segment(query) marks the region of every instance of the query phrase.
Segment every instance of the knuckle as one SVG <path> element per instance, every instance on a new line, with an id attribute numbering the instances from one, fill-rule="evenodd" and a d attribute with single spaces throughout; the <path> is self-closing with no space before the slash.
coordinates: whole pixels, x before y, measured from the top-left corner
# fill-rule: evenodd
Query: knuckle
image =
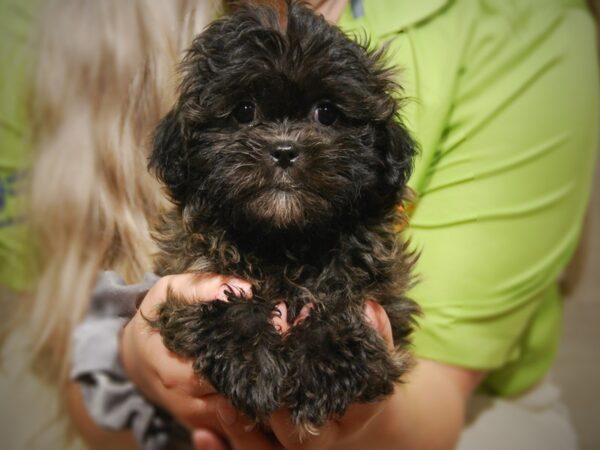
<path id="1" fill-rule="evenodd" d="M 171 276 L 169 275 L 159 279 L 148 291 L 141 302 L 140 307 L 145 304 L 150 303 L 155 303 L 163 300 L 166 295 L 167 287 L 171 281 Z"/>
<path id="2" fill-rule="evenodd" d="M 155 284 L 154 288 L 155 287 L 157 291 L 166 291 L 167 287 L 171 284 L 172 284 L 174 280 L 174 276 L 172 275 L 166 275 L 159 279 L 159 281 Z"/>
<path id="3" fill-rule="evenodd" d="M 180 384 L 180 380 L 168 373 L 164 373 L 158 372 L 158 377 L 159 381 L 164 389 L 168 391 L 174 391 Z"/>

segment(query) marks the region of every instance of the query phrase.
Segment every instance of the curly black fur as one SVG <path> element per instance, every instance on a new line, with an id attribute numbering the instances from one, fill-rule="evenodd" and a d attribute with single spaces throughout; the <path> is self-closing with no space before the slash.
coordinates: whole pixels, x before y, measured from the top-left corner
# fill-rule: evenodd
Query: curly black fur
<path id="1" fill-rule="evenodd" d="M 159 232 L 160 255 L 157 270 L 161 274 L 192 272 L 214 272 L 248 279 L 254 287 L 251 300 L 229 291 L 228 300 L 189 305 L 170 293 L 155 322 L 169 349 L 195 360 L 194 368 L 252 420 L 265 421 L 277 408 L 290 407 L 294 422 L 310 431 L 343 414 L 352 402 L 372 402 L 390 393 L 411 362 L 406 350 L 416 306 L 403 296 L 409 284 L 413 259 L 396 233 L 401 217 L 398 209 L 412 165 L 414 145 L 398 116 L 397 87 L 381 53 L 348 39 L 341 31 L 296 2 L 288 3 L 286 27 L 281 26 L 276 11 L 266 6 L 247 6 L 211 24 L 194 42 L 183 62 L 183 79 L 177 104 L 158 126 L 150 165 L 165 184 L 176 207 L 166 218 Z M 366 298 L 379 302 L 391 317 L 396 351 L 389 352 L 380 336 L 365 321 L 363 309 Z M 271 320 L 278 302 L 286 302 L 290 324 L 306 303 L 314 306 L 308 317 L 284 335 L 275 330 Z"/>

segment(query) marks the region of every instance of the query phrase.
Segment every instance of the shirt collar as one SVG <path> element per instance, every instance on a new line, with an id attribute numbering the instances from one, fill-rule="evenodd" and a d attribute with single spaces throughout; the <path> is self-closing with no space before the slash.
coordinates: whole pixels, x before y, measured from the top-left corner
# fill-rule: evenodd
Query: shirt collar
<path id="1" fill-rule="evenodd" d="M 340 21 L 339 26 L 348 32 L 355 31 L 361 28 L 367 28 L 374 36 L 378 37 L 397 32 L 428 18 L 447 4 L 450 0 L 351 0 Z"/>

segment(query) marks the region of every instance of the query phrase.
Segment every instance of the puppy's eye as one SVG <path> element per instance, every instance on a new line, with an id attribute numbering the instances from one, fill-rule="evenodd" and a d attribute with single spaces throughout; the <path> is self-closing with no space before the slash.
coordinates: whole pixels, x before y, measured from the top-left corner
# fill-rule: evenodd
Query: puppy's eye
<path id="1" fill-rule="evenodd" d="M 233 111 L 233 115 L 238 122 L 244 124 L 250 123 L 254 120 L 255 114 L 255 105 L 250 102 L 243 102 L 238 105 Z"/>
<path id="2" fill-rule="evenodd" d="M 330 102 L 322 102 L 315 107 L 314 114 L 314 119 L 323 125 L 327 126 L 331 125 L 335 122 L 339 115 L 337 108 Z"/>

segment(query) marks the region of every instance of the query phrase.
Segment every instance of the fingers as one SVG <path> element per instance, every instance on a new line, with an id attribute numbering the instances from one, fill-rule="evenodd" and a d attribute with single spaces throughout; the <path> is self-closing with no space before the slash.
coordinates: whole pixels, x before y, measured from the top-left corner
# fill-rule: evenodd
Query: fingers
<path id="1" fill-rule="evenodd" d="M 210 384 L 200 379 L 194 372 L 190 361 L 179 356 L 166 348 L 159 333 L 151 328 L 139 312 L 130 323 L 124 328 L 121 349 L 123 363 L 127 372 L 136 384 L 146 384 L 155 380 L 166 389 L 176 389 L 187 392 L 188 395 L 198 397 L 215 392 Z"/>
<path id="2" fill-rule="evenodd" d="M 323 450 L 353 448 L 351 444 L 359 435 L 363 434 L 368 427 L 384 410 L 388 399 L 379 402 L 366 404 L 352 404 L 341 419 L 331 420 L 318 430 L 317 434 L 309 434 L 299 431 L 293 424 L 290 417 L 289 411 L 279 410 L 271 417 L 270 424 L 275 435 L 286 450 Z"/>
<path id="3" fill-rule="evenodd" d="M 276 306 L 271 319 L 271 322 L 275 328 L 280 334 L 284 334 L 288 332 L 290 328 L 287 319 L 287 305 L 283 302 L 279 302 Z"/>
<path id="4" fill-rule="evenodd" d="M 350 406 L 342 419 L 338 421 L 340 438 L 344 440 L 352 440 L 357 435 L 367 428 L 376 417 L 384 411 L 386 403 L 386 400 L 373 403 L 354 404 Z"/>
<path id="5" fill-rule="evenodd" d="M 289 412 L 282 410 L 276 412 L 272 417 L 270 422 L 274 433 L 285 448 L 291 450 L 314 450 L 334 448 L 344 448 L 344 442 L 349 442 L 366 428 L 385 408 L 386 400 L 378 402 L 365 404 L 354 404 L 350 406 L 342 419 L 330 421 L 318 430 L 318 434 L 314 435 L 302 434 L 291 422 Z M 390 350 L 394 349 L 392 330 L 390 321 L 384 308 L 378 303 L 369 300 L 365 303 L 364 312 L 365 318 L 370 325 L 380 334 L 387 344 Z"/>
<path id="6" fill-rule="evenodd" d="M 187 273 L 183 274 L 166 276 L 160 279 L 149 291 L 140 306 L 141 313 L 148 318 L 152 317 L 156 306 L 165 300 L 169 287 L 176 294 L 182 298 L 191 301 L 208 301 L 216 299 L 227 300 L 226 292 L 231 291 L 240 293 L 248 298 L 252 297 L 252 287 L 250 283 L 244 280 L 238 278 L 219 275 L 211 273 Z"/>
<path id="7" fill-rule="evenodd" d="M 380 334 L 387 344 L 389 349 L 393 350 L 394 346 L 393 341 L 392 327 L 388 316 L 383 307 L 378 303 L 368 299 L 365 303 L 364 312 L 367 322 L 373 326 Z"/>
<path id="8" fill-rule="evenodd" d="M 192 442 L 195 450 L 230 450 L 228 445 L 226 445 L 220 437 L 216 433 L 209 429 L 197 429 L 192 432 Z"/>
<path id="9" fill-rule="evenodd" d="M 153 359 L 153 367 L 162 384 L 166 389 L 182 391 L 191 396 L 199 397 L 214 393 L 216 392 L 210 383 L 203 380 L 195 373 L 189 360 L 181 357 L 167 349 L 163 344 L 161 336 L 156 333 L 148 339 L 145 349 L 149 355 L 145 357 Z"/>
<path id="10" fill-rule="evenodd" d="M 168 400 L 166 409 L 182 423 L 187 428 L 191 430 L 208 427 L 209 428 L 221 432 L 222 430 L 220 423 L 217 417 L 216 404 L 220 395 L 214 394 L 199 398 L 195 398 L 171 392 L 168 392 Z"/>
<path id="11" fill-rule="evenodd" d="M 239 292 L 248 297 L 252 295 L 251 285 L 246 281 L 238 278 L 230 277 L 209 273 L 188 273 L 179 275 L 165 277 L 168 281 L 168 285 L 178 294 L 191 300 L 200 301 L 207 301 L 215 299 L 227 300 L 226 291 Z"/>
<path id="12" fill-rule="evenodd" d="M 328 449 L 339 439 L 340 433 L 340 424 L 331 420 L 318 430 L 318 434 L 310 434 L 300 430 L 292 423 L 289 411 L 285 410 L 280 410 L 275 412 L 271 418 L 270 422 L 273 432 L 285 449 L 292 450 L 313 450 Z"/>
<path id="13" fill-rule="evenodd" d="M 307 318 L 308 318 L 311 312 L 314 308 L 315 307 L 314 303 L 308 303 L 303 306 L 298 315 L 294 321 L 294 327 L 302 322 Z"/>
<path id="14" fill-rule="evenodd" d="M 217 415 L 227 441 L 231 450 L 282 450 L 283 448 L 280 444 L 263 432 L 255 425 L 251 423 L 234 409 L 225 399 L 220 399 L 217 403 Z"/>
<path id="15" fill-rule="evenodd" d="M 225 290 L 238 290 L 250 298 L 252 293 L 250 284 L 244 280 L 212 274 L 184 274 L 162 277 L 144 298 L 136 314 L 124 329 L 120 343 L 121 358 L 126 372 L 137 387 L 147 398 L 168 410 L 181 422 L 190 428 L 209 427 L 220 430 L 220 425 L 216 415 L 215 398 L 215 391 L 211 384 L 201 378 L 194 372 L 190 361 L 177 355 L 166 348 L 159 333 L 148 324 L 147 319 L 151 319 L 155 312 L 157 305 L 165 300 L 169 286 L 184 298 L 199 301 L 206 301 L 218 298 L 226 299 Z"/>
<path id="16" fill-rule="evenodd" d="M 252 295 L 251 285 L 246 281 L 235 278 L 212 274 L 196 274 L 188 273 L 179 275 L 167 276 L 160 279 L 152 289 L 148 292 L 133 319 L 126 327 L 124 337 L 128 344 L 128 348 L 134 347 L 136 352 L 131 352 L 135 358 L 136 365 L 146 365 L 146 372 L 151 372 L 154 378 L 160 380 L 162 386 L 168 390 L 180 390 L 191 396 L 199 397 L 216 392 L 210 384 L 202 380 L 194 373 L 190 361 L 177 355 L 169 350 L 163 345 L 162 338 L 156 330 L 149 326 L 147 320 L 151 320 L 155 314 L 156 306 L 164 301 L 169 287 L 184 298 L 201 301 L 219 298 L 226 299 L 225 290 L 238 290 L 248 297 Z"/>

